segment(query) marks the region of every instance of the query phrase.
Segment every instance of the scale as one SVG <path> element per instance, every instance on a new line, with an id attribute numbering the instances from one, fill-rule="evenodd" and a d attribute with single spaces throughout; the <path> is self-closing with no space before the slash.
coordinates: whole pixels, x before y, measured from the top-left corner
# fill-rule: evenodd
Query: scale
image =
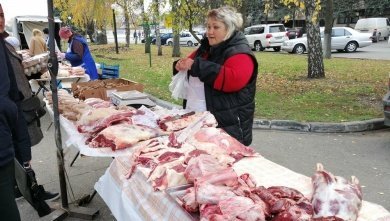
<path id="1" fill-rule="evenodd" d="M 141 92 L 134 90 L 130 90 L 132 91 L 116 91 L 111 93 L 111 99 L 112 103 L 118 106 L 119 105 L 134 106 L 143 105 L 151 107 L 156 105 L 154 102 L 149 99 L 148 95 Z"/>

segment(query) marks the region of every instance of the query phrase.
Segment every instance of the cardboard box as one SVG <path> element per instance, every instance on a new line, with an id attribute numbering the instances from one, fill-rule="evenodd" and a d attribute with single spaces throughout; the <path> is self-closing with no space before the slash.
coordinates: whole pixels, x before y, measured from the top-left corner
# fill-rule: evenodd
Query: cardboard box
<path id="1" fill-rule="evenodd" d="M 109 100 L 112 92 L 121 91 L 125 91 L 136 90 L 143 93 L 144 85 L 136 82 L 121 78 L 115 79 L 97 80 L 88 82 L 76 83 L 72 83 L 72 91 L 74 96 L 83 100 L 87 98 L 100 98 L 104 100 Z"/>

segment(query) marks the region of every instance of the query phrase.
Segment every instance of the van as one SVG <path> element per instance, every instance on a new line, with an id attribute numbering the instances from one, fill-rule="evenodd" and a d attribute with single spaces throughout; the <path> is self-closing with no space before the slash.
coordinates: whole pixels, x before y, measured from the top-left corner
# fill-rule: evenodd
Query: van
<path id="1" fill-rule="evenodd" d="M 379 40 L 383 40 L 382 39 L 386 40 L 389 38 L 390 32 L 390 22 L 388 18 L 365 18 L 363 19 L 359 19 L 356 24 L 355 26 L 355 30 L 356 30 L 363 33 L 373 33 L 375 28 L 376 30 L 377 28 L 377 35 Z"/>
<path id="2" fill-rule="evenodd" d="M 245 28 L 244 31 L 245 36 L 252 50 L 258 51 L 262 51 L 266 48 L 273 48 L 274 51 L 280 51 L 282 45 L 284 41 L 288 40 L 287 32 L 283 24 L 262 24 L 260 25 L 256 25 Z"/>

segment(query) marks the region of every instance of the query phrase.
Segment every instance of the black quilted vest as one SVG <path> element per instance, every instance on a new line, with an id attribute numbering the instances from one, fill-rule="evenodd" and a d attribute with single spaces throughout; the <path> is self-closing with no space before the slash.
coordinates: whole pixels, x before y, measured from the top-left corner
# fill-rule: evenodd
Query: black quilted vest
<path id="1" fill-rule="evenodd" d="M 211 112 L 215 117 L 218 123 L 218 127 L 222 128 L 229 134 L 245 145 L 250 145 L 252 141 L 252 128 L 254 116 L 255 104 L 256 81 L 258 73 L 258 64 L 256 59 L 250 48 L 246 39 L 242 32 L 235 32 L 231 38 L 214 47 L 203 46 L 204 44 L 198 49 L 197 58 L 195 58 L 195 66 L 200 67 L 192 71 L 201 70 L 199 78 L 204 82 L 206 103 L 207 110 Z M 221 65 L 230 57 L 237 54 L 247 54 L 251 56 L 254 64 L 254 70 L 251 78 L 249 82 L 244 88 L 237 92 L 231 93 L 222 92 L 214 89 L 213 85 L 221 67 L 220 66 L 214 67 L 209 62 L 202 62 L 200 58 L 205 51 L 208 51 L 207 61 L 215 62 Z M 211 72 L 205 74 L 201 72 Z M 206 38 L 204 42 L 208 42 Z"/>

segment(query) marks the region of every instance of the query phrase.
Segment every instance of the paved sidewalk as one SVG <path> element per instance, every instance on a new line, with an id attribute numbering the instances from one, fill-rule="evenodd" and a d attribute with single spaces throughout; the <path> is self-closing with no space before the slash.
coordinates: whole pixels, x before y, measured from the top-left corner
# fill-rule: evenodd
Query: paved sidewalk
<path id="1" fill-rule="evenodd" d="M 78 157 L 72 167 L 68 166 L 78 151 L 74 147 L 64 149 L 65 166 L 70 184 L 67 184 L 69 205 L 74 205 L 74 201 L 79 199 L 84 196 L 93 192 L 95 183 L 105 172 L 112 160 L 112 158 L 93 157 Z M 46 114 L 42 119 L 42 130 L 44 134 L 44 139 L 37 145 L 32 148 L 32 168 L 35 170 L 37 178 L 39 184 L 42 184 L 47 191 L 56 192 L 60 192 L 60 188 L 57 163 L 55 138 L 54 137 L 54 124 L 47 131 L 47 129 L 51 122 L 49 114 Z M 52 220 L 53 213 L 41 218 L 40 219 L 37 213 L 25 199 L 19 199 L 17 203 L 21 216 L 22 221 L 41 221 Z M 115 220 L 107 206 L 97 193 L 90 204 L 85 207 L 99 209 L 99 215 L 93 220 L 99 220 L 103 221 L 110 220 Z M 49 203 L 52 208 L 61 208 L 61 199 L 59 199 Z M 71 221 L 76 221 L 81 219 L 69 217 L 64 220 Z M 66 141 L 62 139 L 63 147 Z"/>

